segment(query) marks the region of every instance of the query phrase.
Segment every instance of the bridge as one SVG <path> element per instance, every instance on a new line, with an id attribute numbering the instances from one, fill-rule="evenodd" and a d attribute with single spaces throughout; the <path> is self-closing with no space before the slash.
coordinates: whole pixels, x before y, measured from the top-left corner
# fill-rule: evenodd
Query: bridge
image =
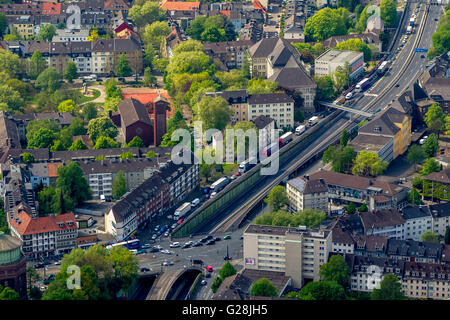
<path id="1" fill-rule="evenodd" d="M 348 112 L 353 113 L 370 118 L 371 117 L 372 117 L 374 113 L 372 112 L 364 111 L 342 105 L 339 105 L 337 104 L 324 101 L 318 101 L 319 104 L 329 107 L 341 110 Z"/>

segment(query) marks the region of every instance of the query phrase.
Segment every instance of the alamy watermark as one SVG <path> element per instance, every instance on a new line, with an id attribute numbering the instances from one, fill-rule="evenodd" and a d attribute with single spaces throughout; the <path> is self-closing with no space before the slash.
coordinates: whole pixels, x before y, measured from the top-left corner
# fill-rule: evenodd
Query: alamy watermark
<path id="1" fill-rule="evenodd" d="M 66 272 L 69 276 L 67 279 L 66 284 L 68 289 L 70 290 L 77 289 L 81 289 L 81 274 L 80 267 L 76 265 L 71 265 L 67 268 Z"/>
<path id="2" fill-rule="evenodd" d="M 367 285 L 368 290 L 372 291 L 373 289 L 378 288 L 382 280 L 383 275 L 382 270 L 379 266 L 375 265 L 370 265 L 367 269 L 367 275 L 368 273 L 367 281 L 366 285 Z"/>
<path id="3" fill-rule="evenodd" d="M 225 135 L 219 129 L 208 129 L 203 132 L 203 125 L 201 121 L 195 121 L 193 133 L 186 129 L 177 129 L 172 133 L 171 140 L 179 143 L 171 150 L 171 159 L 176 164 L 210 164 L 240 164 L 246 161 L 252 165 L 262 163 L 260 175 L 273 175 L 277 174 L 279 167 L 279 149 L 281 142 L 277 130 L 258 130 L 251 128 L 246 130 L 238 129 L 225 129 Z M 212 141 L 209 148 L 203 148 L 203 141 Z M 191 146 L 194 139 L 194 149 L 195 158 L 191 156 Z"/>

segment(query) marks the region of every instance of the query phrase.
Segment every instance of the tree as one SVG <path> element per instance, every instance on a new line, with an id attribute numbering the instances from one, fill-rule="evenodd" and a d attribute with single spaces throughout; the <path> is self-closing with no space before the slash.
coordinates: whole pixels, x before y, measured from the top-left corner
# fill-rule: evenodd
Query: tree
<path id="1" fill-rule="evenodd" d="M 212 284 L 211 285 L 211 289 L 214 294 L 218 289 L 222 283 L 223 281 L 223 279 L 219 276 L 217 276 L 214 280 Z"/>
<path id="2" fill-rule="evenodd" d="M 132 71 L 132 70 L 129 65 L 129 63 L 125 55 L 126 54 L 121 54 L 117 64 L 116 75 L 120 77 L 125 77 L 131 75 Z"/>
<path id="3" fill-rule="evenodd" d="M 334 281 L 314 281 L 310 282 L 303 287 L 299 293 L 298 296 L 300 300 L 345 300 L 345 292 L 343 287 L 338 283 Z"/>
<path id="4" fill-rule="evenodd" d="M 133 153 L 132 153 L 128 151 L 127 152 L 123 152 L 120 156 L 120 159 L 132 159 L 134 157 Z"/>
<path id="5" fill-rule="evenodd" d="M 158 49 L 160 48 L 161 44 L 167 37 L 171 32 L 171 29 L 166 21 L 156 21 L 151 24 L 146 26 L 145 29 L 143 36 L 144 43 L 147 45 L 150 45 Z"/>
<path id="6" fill-rule="evenodd" d="M 352 38 L 337 44 L 336 47 L 339 50 L 347 50 L 354 51 L 363 52 L 364 56 L 364 61 L 367 62 L 371 60 L 372 58 L 372 51 L 370 47 L 364 42 L 360 39 L 354 38 Z"/>
<path id="7" fill-rule="evenodd" d="M 222 279 L 224 279 L 228 277 L 236 274 L 236 270 L 232 264 L 228 261 L 221 267 L 220 271 L 219 269 L 219 274 Z"/>
<path id="8" fill-rule="evenodd" d="M 27 280 L 27 284 L 28 290 L 31 290 L 32 286 L 33 288 L 33 283 L 41 280 L 41 278 L 39 274 L 35 268 L 30 266 L 31 267 L 27 267 L 26 272 Z"/>
<path id="9" fill-rule="evenodd" d="M 29 164 L 30 163 L 34 163 L 35 161 L 35 159 L 33 155 L 29 153 L 26 152 L 21 154 L 22 160 L 24 162 Z"/>
<path id="10" fill-rule="evenodd" d="M 69 112 L 72 114 L 74 114 L 77 108 L 77 106 L 74 100 L 70 99 L 64 101 L 59 104 L 58 109 L 59 112 Z"/>
<path id="11" fill-rule="evenodd" d="M 146 155 L 146 158 L 155 158 L 157 156 L 155 152 L 151 150 L 149 150 Z"/>
<path id="12" fill-rule="evenodd" d="M 383 279 L 380 283 L 380 288 L 374 288 L 371 294 L 371 300 L 405 300 L 406 298 L 402 292 L 401 285 L 400 281 L 392 274 L 388 274 L 383 277 Z"/>
<path id="13" fill-rule="evenodd" d="M 314 76 L 314 80 L 317 86 L 317 94 L 316 96 L 318 100 L 333 100 L 336 96 L 336 94 L 333 87 L 333 81 L 331 77 L 332 76 Z"/>
<path id="14" fill-rule="evenodd" d="M 444 243 L 447 245 L 450 244 L 450 227 L 448 226 L 447 225 L 444 239 Z"/>
<path id="15" fill-rule="evenodd" d="M 16 113 L 21 112 L 23 111 L 24 101 L 20 95 L 20 93 L 9 86 L 7 85 L 0 85 L 0 110 L 6 111 L 12 113 Z"/>
<path id="16" fill-rule="evenodd" d="M 288 198 L 286 190 L 283 186 L 277 186 L 273 188 L 272 188 L 264 201 L 273 208 L 274 211 L 278 211 L 280 209 L 284 206 L 288 204 Z"/>
<path id="17" fill-rule="evenodd" d="M 203 121 L 203 130 L 214 128 L 219 130 L 223 130 L 226 126 L 230 119 L 233 112 L 232 111 L 228 103 L 224 98 L 220 97 L 203 96 L 203 97 L 197 105 L 197 113 L 199 120 Z"/>
<path id="18" fill-rule="evenodd" d="M 91 191 L 88 183 L 86 179 L 83 174 L 82 170 L 76 162 L 70 162 L 68 165 L 62 166 L 57 169 L 58 178 L 56 180 L 56 186 L 62 190 L 62 191 L 66 191 L 70 198 L 74 200 L 74 205 L 76 206 L 80 204 L 86 200 L 90 199 L 91 195 Z"/>
<path id="19" fill-rule="evenodd" d="M 145 146 L 142 140 L 139 136 L 135 136 L 128 144 L 127 147 L 132 147 L 145 148 Z"/>
<path id="20" fill-rule="evenodd" d="M 335 255 L 330 258 L 328 262 L 322 265 L 319 272 L 321 281 L 334 281 L 345 287 L 348 283 L 350 271 L 349 267 L 345 261 L 344 257 L 340 255 Z"/>
<path id="21" fill-rule="evenodd" d="M 18 293 L 9 287 L 2 288 L 0 285 L 0 300 L 20 300 L 20 297 Z"/>
<path id="22" fill-rule="evenodd" d="M 108 137 L 112 139 L 116 137 L 118 133 L 118 129 L 108 117 L 98 117 L 100 118 L 91 119 L 88 124 L 88 133 L 91 140 L 95 143 L 100 136 Z"/>
<path id="23" fill-rule="evenodd" d="M 325 220 L 326 216 L 326 213 L 320 210 L 316 209 L 306 209 L 293 215 L 291 215 L 292 217 L 292 225 L 294 226 L 298 226 L 300 225 L 305 226 L 309 228 L 315 228 L 319 227 L 321 223 Z"/>
<path id="24" fill-rule="evenodd" d="M 84 150 L 88 149 L 88 148 L 85 143 L 80 139 L 82 138 L 77 138 L 79 139 L 75 140 L 69 148 L 68 150 Z"/>
<path id="25" fill-rule="evenodd" d="M 368 210 L 367 204 L 365 202 L 358 208 L 358 212 L 367 212 Z"/>
<path id="26" fill-rule="evenodd" d="M 434 131 L 439 135 L 440 131 L 445 129 L 446 117 L 446 116 L 443 112 L 441 107 L 436 104 L 432 104 L 434 105 L 430 106 L 426 114 L 425 113 L 425 118 L 424 120 L 428 127 L 432 129 Z"/>
<path id="27" fill-rule="evenodd" d="M 35 84 L 36 88 L 37 88 L 43 91 L 47 91 L 48 93 L 52 93 L 54 92 L 59 88 L 60 84 L 59 82 L 60 76 L 52 67 L 49 67 L 40 73 L 36 80 Z"/>
<path id="28" fill-rule="evenodd" d="M 343 148 L 340 144 L 339 146 L 330 146 L 324 153 L 322 159 L 323 163 L 327 163 L 332 162 L 332 170 L 336 172 L 345 172 L 349 170 L 356 156 L 353 148 L 347 146 Z"/>
<path id="29" fill-rule="evenodd" d="M 439 243 L 438 235 L 436 235 L 433 231 L 429 230 L 428 230 L 424 232 L 423 232 L 421 236 L 421 241 L 426 242 L 430 242 Z"/>
<path id="30" fill-rule="evenodd" d="M 47 63 L 45 59 L 40 51 L 36 50 L 33 54 L 29 61 L 28 66 L 28 75 L 31 79 L 36 80 L 39 75 L 42 72 L 47 68 Z"/>
<path id="31" fill-rule="evenodd" d="M 380 14 L 381 18 L 384 22 L 385 27 L 392 28 L 396 27 L 397 23 L 397 11 L 396 4 L 394 1 L 390 0 L 382 0 L 380 4 Z"/>
<path id="32" fill-rule="evenodd" d="M 201 36 L 201 40 L 206 43 L 211 42 L 216 42 L 227 41 L 227 38 L 225 34 L 225 30 L 222 28 L 218 28 L 214 26 L 212 26 L 207 28 L 202 32 Z"/>
<path id="33" fill-rule="evenodd" d="M 150 67 L 146 67 L 144 71 L 144 82 L 148 87 L 150 84 L 154 84 L 156 83 L 156 79 L 152 74 L 151 69 Z"/>
<path id="34" fill-rule="evenodd" d="M 376 153 L 372 152 L 360 151 L 354 162 L 354 165 L 352 169 L 352 172 L 354 175 L 369 176 L 369 175 L 374 176 L 382 174 L 386 170 L 388 166 L 388 161 L 382 161 Z"/>
<path id="35" fill-rule="evenodd" d="M 420 205 L 421 203 L 421 196 L 418 191 L 414 188 L 409 192 L 408 197 L 408 202 L 412 204 L 413 205 Z"/>
<path id="36" fill-rule="evenodd" d="M 362 11 L 359 16 L 359 18 L 355 26 L 355 29 L 359 32 L 363 32 L 366 30 L 367 22 L 368 19 L 370 15 L 370 13 L 368 13 L 369 9 L 369 8 L 371 5 L 372 4 L 368 4 Z"/>
<path id="37" fill-rule="evenodd" d="M 348 214 L 352 214 L 356 213 L 356 207 L 354 203 L 352 202 L 350 202 L 348 206 L 346 208 L 346 213 Z"/>
<path id="38" fill-rule="evenodd" d="M 208 182 L 208 180 L 212 175 L 212 171 L 213 165 L 211 164 L 202 163 L 200 166 L 200 172 L 201 176 L 205 178 L 206 182 Z"/>
<path id="39" fill-rule="evenodd" d="M 430 158 L 426 159 L 422 169 L 420 172 L 421 175 L 428 175 L 434 172 L 439 172 L 441 169 L 438 162 L 434 159 L 433 158 Z"/>
<path id="40" fill-rule="evenodd" d="M 60 188 L 56 188 L 55 193 L 52 199 L 51 205 L 52 211 L 52 213 L 57 214 L 64 214 L 69 212 L 73 212 L 74 208 L 75 208 L 75 204 L 73 200 L 70 196 L 68 190 L 64 190 Z"/>
<path id="41" fill-rule="evenodd" d="M 118 105 L 122 102 L 122 98 L 117 96 L 115 97 L 109 97 L 105 98 L 105 102 L 103 105 L 104 112 L 107 113 L 110 111 L 114 112 L 118 111 Z"/>
<path id="42" fill-rule="evenodd" d="M 297 109 L 294 113 L 294 121 L 302 123 L 305 119 L 305 117 L 303 113 L 300 109 Z"/>
<path id="43" fill-rule="evenodd" d="M 247 89 L 249 94 L 256 94 L 273 93 L 275 92 L 277 87 L 277 83 L 268 80 L 255 78 L 256 79 L 251 79 L 248 83 Z"/>
<path id="44" fill-rule="evenodd" d="M 94 145 L 93 149 L 101 149 L 118 148 L 119 146 L 119 145 L 116 141 L 109 137 L 105 136 L 100 136 L 96 141 L 95 145 Z"/>
<path id="45" fill-rule="evenodd" d="M 432 46 L 428 52 L 428 57 L 431 59 L 446 52 L 450 51 L 450 14 L 448 8 L 445 13 L 440 19 L 436 31 L 432 36 Z"/>
<path id="46" fill-rule="evenodd" d="M 56 28 L 51 24 L 41 24 L 39 32 L 36 38 L 37 40 L 41 40 L 52 41 L 53 38 L 56 34 Z"/>
<path id="47" fill-rule="evenodd" d="M 8 26 L 8 22 L 5 15 L 6 14 L 0 13 L 0 35 L 3 37 Z"/>
<path id="48" fill-rule="evenodd" d="M 55 136 L 54 132 L 49 129 L 45 128 L 41 128 L 35 132 L 33 136 L 29 138 L 27 136 L 28 145 L 26 146 L 30 149 L 33 149 L 48 148 L 53 144 L 55 137 Z"/>
<path id="49" fill-rule="evenodd" d="M 122 98 L 121 90 L 117 85 L 117 81 L 114 79 L 110 79 L 105 82 L 105 91 L 107 98 L 119 97 Z"/>
<path id="50" fill-rule="evenodd" d="M 124 173 L 121 169 L 117 174 L 113 181 L 112 186 L 112 195 L 115 200 L 117 200 L 121 198 L 127 191 L 126 186 L 126 182 L 124 177 Z"/>
<path id="51" fill-rule="evenodd" d="M 424 150 L 419 146 L 415 144 L 414 144 L 408 149 L 407 160 L 408 162 L 416 167 L 416 165 L 422 162 L 426 157 Z"/>
<path id="52" fill-rule="evenodd" d="M 261 278 L 253 283 L 250 290 L 250 294 L 253 296 L 259 296 L 276 297 L 278 296 L 278 292 L 275 286 L 266 278 Z"/>
<path id="53" fill-rule="evenodd" d="M 88 103 L 84 105 L 82 109 L 82 115 L 85 120 L 89 121 L 97 117 L 97 112 L 98 114 L 97 107 L 92 103 Z"/>
<path id="54" fill-rule="evenodd" d="M 56 193 L 54 188 L 50 186 L 51 187 L 46 187 L 41 190 L 38 194 L 39 208 L 40 215 L 42 216 L 53 212 L 52 204 L 53 200 L 54 197 Z"/>
<path id="55" fill-rule="evenodd" d="M 416 176 L 413 178 L 412 185 L 413 187 L 418 189 L 422 190 L 423 186 L 423 180 L 420 176 Z"/>
<path id="56" fill-rule="evenodd" d="M 128 14 L 132 20 L 136 25 L 139 28 L 143 27 L 148 24 L 152 24 L 153 22 L 162 20 L 165 15 L 165 10 L 162 8 L 160 8 L 159 2 L 147 1 L 141 5 L 134 4 L 129 10 Z"/>
<path id="57" fill-rule="evenodd" d="M 340 141 L 340 143 L 342 147 L 346 147 L 348 143 L 349 138 L 347 130 L 343 130 L 342 133 Z"/>
<path id="58" fill-rule="evenodd" d="M 313 16 L 308 19 L 305 25 L 305 35 L 308 41 L 322 41 L 327 39 L 332 36 L 344 35 L 348 32 L 343 18 L 336 9 L 326 8 L 318 11 Z"/>
<path id="59" fill-rule="evenodd" d="M 74 62 L 70 61 L 68 61 L 66 69 L 64 73 L 64 78 L 70 82 L 71 84 L 74 79 L 78 78 L 78 74 L 76 65 Z"/>

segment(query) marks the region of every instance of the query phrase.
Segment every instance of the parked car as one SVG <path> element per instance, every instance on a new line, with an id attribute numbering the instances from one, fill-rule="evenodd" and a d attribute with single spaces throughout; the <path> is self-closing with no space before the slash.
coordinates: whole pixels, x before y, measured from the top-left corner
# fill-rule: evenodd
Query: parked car
<path id="1" fill-rule="evenodd" d="M 148 243 L 146 243 L 142 245 L 143 250 L 144 249 L 147 249 L 151 247 L 152 246 Z"/>
<path id="2" fill-rule="evenodd" d="M 143 267 L 139 270 L 142 272 L 148 272 L 151 270 L 149 268 Z"/>
<path id="3" fill-rule="evenodd" d="M 205 244 L 208 245 L 214 245 L 215 243 L 215 241 L 214 240 L 210 240 Z"/>
<path id="4" fill-rule="evenodd" d="M 173 225 L 172 223 L 171 229 L 173 229 L 177 227 L 178 223 L 174 223 Z"/>
<path id="5" fill-rule="evenodd" d="M 145 249 L 141 249 L 137 251 L 137 255 L 143 254 L 147 253 L 147 250 Z"/>
<path id="6" fill-rule="evenodd" d="M 170 245 L 171 248 L 175 248 L 180 247 L 180 243 L 178 242 L 174 242 L 171 244 Z"/>
<path id="7" fill-rule="evenodd" d="M 215 237 L 214 240 L 216 241 L 220 241 L 223 240 L 219 237 Z"/>
<path id="8" fill-rule="evenodd" d="M 61 261 L 57 261 L 53 263 L 55 264 L 53 265 L 61 265 Z"/>
<path id="9" fill-rule="evenodd" d="M 163 261 L 163 266 L 170 266 L 175 264 L 171 261 L 165 261 L 164 263 Z"/>
<path id="10" fill-rule="evenodd" d="M 210 196 L 210 199 L 212 199 L 216 196 L 217 192 L 212 192 Z"/>
<path id="11" fill-rule="evenodd" d="M 231 235 L 225 235 L 227 236 L 223 236 L 225 237 L 222 239 L 227 240 L 231 239 Z"/>
<path id="12" fill-rule="evenodd" d="M 192 245 L 185 243 L 187 244 L 185 244 L 180 248 L 183 249 L 190 248 L 191 246 Z"/>
<path id="13" fill-rule="evenodd" d="M 207 281 L 206 280 L 202 280 L 201 283 L 201 285 L 206 285 L 207 283 Z"/>
<path id="14" fill-rule="evenodd" d="M 205 276 L 205 278 L 211 278 L 211 274 L 210 273 L 206 273 Z"/>
<path id="15" fill-rule="evenodd" d="M 169 231 L 166 231 L 164 234 L 165 237 L 168 237 L 169 235 Z"/>
<path id="16" fill-rule="evenodd" d="M 152 253 L 158 252 L 161 251 L 157 248 L 153 247 L 150 249 L 149 248 L 149 252 Z"/>
<path id="17" fill-rule="evenodd" d="M 196 247 L 201 246 L 204 244 L 201 242 L 196 242 L 191 246 Z"/>
<path id="18" fill-rule="evenodd" d="M 161 227 L 162 226 L 158 225 L 154 228 L 154 232 L 157 232 Z"/>
<path id="19" fill-rule="evenodd" d="M 151 238 L 153 240 L 155 240 L 157 237 L 156 233 L 155 235 L 154 233 Z"/>

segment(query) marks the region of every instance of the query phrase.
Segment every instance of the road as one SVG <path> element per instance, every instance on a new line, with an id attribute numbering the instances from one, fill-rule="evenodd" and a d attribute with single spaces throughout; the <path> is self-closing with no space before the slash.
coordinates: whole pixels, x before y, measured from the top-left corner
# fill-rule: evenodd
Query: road
<path id="1" fill-rule="evenodd" d="M 388 107 L 396 97 L 400 95 L 417 77 L 424 69 L 428 61 L 426 58 L 421 58 L 419 53 L 414 53 L 414 47 L 430 48 L 431 44 L 431 36 L 436 29 L 438 19 L 443 12 L 442 7 L 434 5 L 430 7 L 428 18 L 424 19 L 424 14 L 426 9 L 426 5 L 422 4 L 419 12 L 417 21 L 424 21 L 423 35 L 416 42 L 416 38 L 421 35 L 417 32 L 421 29 L 416 25 L 414 34 L 410 35 L 408 41 L 396 55 L 392 54 L 389 58 L 395 58 L 388 73 L 374 84 L 370 90 L 369 90 L 354 103 L 353 107 L 360 110 L 376 111 Z M 258 204 L 261 198 L 271 189 L 266 187 L 272 185 L 281 176 L 301 159 L 306 159 L 315 155 L 332 143 L 338 138 L 343 129 L 348 129 L 365 119 L 345 112 L 341 118 L 337 117 L 334 123 L 319 137 L 308 146 L 302 153 L 297 155 L 280 166 L 280 170 L 276 176 L 267 176 L 253 188 L 247 192 L 245 196 L 235 201 L 232 206 L 205 226 L 200 232 L 208 232 L 214 229 L 218 230 L 218 224 L 222 221 L 226 220 L 242 211 L 244 207 L 254 206 Z M 407 16 L 411 16 L 414 6 L 410 6 Z M 405 25 L 401 27 L 406 31 L 406 25 L 410 20 L 405 18 Z M 401 33 L 399 39 L 404 38 Z M 349 118 L 353 121 L 348 122 Z"/>

